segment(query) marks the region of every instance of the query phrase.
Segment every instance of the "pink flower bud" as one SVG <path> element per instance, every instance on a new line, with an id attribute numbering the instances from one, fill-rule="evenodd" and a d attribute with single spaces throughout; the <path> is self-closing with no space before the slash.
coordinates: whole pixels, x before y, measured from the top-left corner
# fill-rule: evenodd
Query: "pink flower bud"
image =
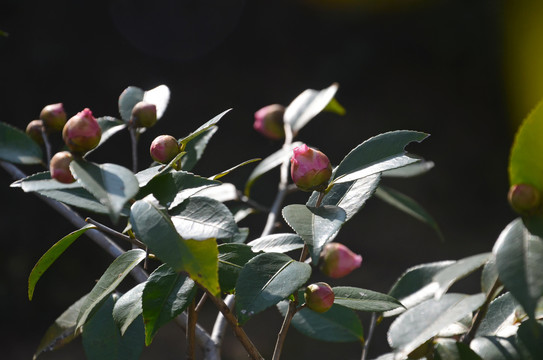
<path id="1" fill-rule="evenodd" d="M 26 128 L 26 133 L 32 140 L 41 145 L 45 144 L 44 143 L 42 134 L 42 130 L 44 125 L 42 120 L 31 120 L 33 121 L 29 122 Z"/>
<path id="2" fill-rule="evenodd" d="M 168 163 L 172 160 L 178 155 L 180 151 L 179 146 L 177 140 L 173 137 L 169 135 L 160 135 L 153 140 L 150 147 L 150 154 L 153 159 L 157 162 L 164 164 Z"/>
<path id="3" fill-rule="evenodd" d="M 51 159 L 50 164 L 50 168 L 51 178 L 55 179 L 62 183 L 73 183 L 75 180 L 70 170 L 69 165 L 73 159 L 73 157 L 71 153 L 67 151 L 63 151 L 55 154 Z"/>
<path id="4" fill-rule="evenodd" d="M 46 128 L 50 132 L 61 131 L 66 123 L 66 114 L 62 103 L 57 103 L 45 106 L 42 110 L 40 114 L 40 118 L 43 122 Z"/>
<path id="5" fill-rule="evenodd" d="M 362 261 L 362 257 L 354 253 L 344 245 L 339 243 L 327 243 L 325 246 L 321 254 L 321 258 L 320 269 L 323 274 L 332 278 L 340 278 L 345 276 L 352 272 L 355 269 L 361 266 Z"/>
<path id="6" fill-rule="evenodd" d="M 101 137 L 101 129 L 90 109 L 86 108 L 69 119 L 65 125 L 62 133 L 64 141 L 70 150 L 75 153 L 84 153 L 94 148 L 99 144 Z"/>
<path id="7" fill-rule="evenodd" d="M 149 103 L 141 101 L 139 102 L 133 107 L 131 115 L 131 121 L 134 126 L 139 127 L 143 127 L 147 128 L 151 127 L 155 124 L 157 120 L 157 116 L 156 105 Z"/>
<path id="8" fill-rule="evenodd" d="M 304 295 L 305 301 L 308 307 L 312 310 L 319 313 L 323 313 L 329 310 L 332 306 L 334 302 L 335 296 L 333 291 L 331 287 L 327 284 L 323 282 L 318 282 L 307 286 Z"/>
<path id="9" fill-rule="evenodd" d="M 539 190 L 533 186 L 529 184 L 514 184 L 510 189 L 508 195 L 508 200 L 512 208 L 518 213 L 522 215 L 528 216 L 533 215 L 540 209 L 541 201 L 541 196 Z"/>
<path id="10" fill-rule="evenodd" d="M 285 111 L 285 107 L 281 105 L 277 104 L 273 104 L 262 108 L 255 113 L 254 116 L 255 120 L 253 125 L 254 129 L 263 135 L 269 138 L 274 140 L 278 140 L 284 138 L 285 136 L 283 121 L 283 116 Z"/>
<path id="11" fill-rule="evenodd" d="M 332 173 L 332 167 L 327 156 L 315 149 L 313 149 L 304 144 L 293 149 L 293 155 L 291 159 L 291 176 L 297 187 L 304 191 L 321 191 L 325 190 Z"/>

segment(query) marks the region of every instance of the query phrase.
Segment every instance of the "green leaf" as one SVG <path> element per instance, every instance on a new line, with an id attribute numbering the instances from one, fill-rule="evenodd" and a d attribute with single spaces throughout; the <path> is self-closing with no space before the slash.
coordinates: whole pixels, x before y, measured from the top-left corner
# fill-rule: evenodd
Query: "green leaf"
<path id="1" fill-rule="evenodd" d="M 345 221 L 350 220 L 365 204 L 368 199 L 373 195 L 379 183 L 381 176 L 380 174 L 374 174 L 352 182 L 341 183 L 334 185 L 326 194 L 322 200 L 320 205 L 334 205 L 343 209 L 347 215 Z M 309 206 L 315 206 L 319 196 L 319 192 L 313 192 L 306 205 Z"/>
<path id="2" fill-rule="evenodd" d="M 115 303 L 112 314 L 114 320 L 122 335 L 124 334 L 133 321 L 137 319 L 142 314 L 142 293 L 146 282 L 144 282 L 135 286 L 120 297 Z"/>
<path id="3" fill-rule="evenodd" d="M 133 249 L 124 253 L 114 260 L 95 285 L 89 294 L 81 307 L 81 311 L 78 317 L 76 329 L 78 328 L 86 323 L 90 314 L 108 295 L 112 293 L 115 289 L 129 273 L 134 268 L 146 257 L 146 251 L 139 249 Z"/>
<path id="4" fill-rule="evenodd" d="M 125 204 L 136 195 L 139 190 L 138 181 L 131 171 L 121 166 L 114 164 L 94 164 L 81 159 L 75 159 L 70 164 L 70 169 L 80 184 L 88 191 L 96 197 L 102 204 L 108 208 L 110 217 L 115 223 L 118 219 Z"/>
<path id="5" fill-rule="evenodd" d="M 433 297 L 438 289 L 438 284 L 433 282 L 434 275 L 454 263 L 454 261 L 442 261 L 424 264 L 412 267 L 405 271 L 395 283 L 389 292 L 388 295 L 397 299 L 402 303 L 404 307 L 408 309 L 418 304 L 427 299 Z M 396 315 L 404 310 L 398 309 L 384 313 L 385 317 Z"/>
<path id="6" fill-rule="evenodd" d="M 345 220 L 346 215 L 344 210 L 336 206 L 325 205 L 317 208 L 304 205 L 294 204 L 283 207 L 282 214 L 287 223 L 297 234 L 301 236 L 306 245 L 308 246 L 309 252 L 312 258 L 313 264 L 317 265 L 323 246 L 334 239 Z"/>
<path id="7" fill-rule="evenodd" d="M 418 162 L 422 159 L 407 156 L 404 149 L 410 142 L 420 142 L 430 135 L 413 131 L 401 130 L 380 134 L 365 141 L 350 152 L 341 162 L 335 170 L 332 181 L 334 183 L 347 182 L 377 173 L 405 166 L 414 163 Z"/>
<path id="8" fill-rule="evenodd" d="M 379 185 L 375 192 L 375 196 L 380 199 L 413 217 L 416 219 L 421 221 L 434 229 L 441 240 L 445 240 L 437 223 L 427 211 L 413 199 L 393 189 Z"/>
<path id="9" fill-rule="evenodd" d="M 160 85 L 152 89 L 145 91 L 143 95 L 143 101 L 155 105 L 157 114 L 157 121 L 161 119 L 166 109 L 169 102 L 170 96 L 170 89 L 165 85 Z"/>
<path id="10" fill-rule="evenodd" d="M 197 288 L 194 282 L 184 274 L 176 272 L 164 263 L 151 274 L 144 288 L 142 297 L 143 317 L 145 325 L 145 345 L 150 345 L 158 329 L 170 321 L 185 310 L 195 297 Z"/>
<path id="11" fill-rule="evenodd" d="M 532 235 L 524 226 L 520 219 L 517 219 L 512 222 L 503 230 L 495 244 L 493 249 L 496 259 L 496 263 L 500 280 L 516 299 L 523 307 L 529 317 L 533 319 L 538 300 L 543 296 L 543 239 Z"/>
<path id="12" fill-rule="evenodd" d="M 294 250 L 303 248 L 304 243 L 302 239 L 299 235 L 287 233 L 281 233 L 277 234 L 273 234 L 258 238 L 248 243 L 247 245 L 251 246 L 253 252 L 263 251 L 264 252 L 270 252 L 283 253 L 288 252 Z"/>
<path id="13" fill-rule="evenodd" d="M 498 279 L 498 273 L 496 263 L 495 255 L 491 253 L 491 256 L 483 268 L 481 276 L 481 288 L 484 293 L 488 295 L 491 290 Z M 499 286 L 494 295 L 494 296 L 498 294 L 504 286 Z"/>
<path id="14" fill-rule="evenodd" d="M 199 191 L 197 195 L 210 198 L 216 200 L 220 202 L 234 201 L 239 201 L 240 199 L 237 188 L 233 184 L 229 183 L 221 183 L 220 185 L 207 187 Z M 236 206 L 241 207 L 249 213 L 254 212 L 254 209 L 243 203 L 241 203 Z M 231 209 L 232 213 L 234 213 L 234 217 L 236 218 L 236 222 L 242 220 L 238 218 L 233 210 Z"/>
<path id="15" fill-rule="evenodd" d="M 529 355 L 533 359 L 543 359 L 543 327 L 539 322 L 524 321 L 520 326 L 518 330 L 517 336 L 519 345 L 527 351 Z"/>
<path id="16" fill-rule="evenodd" d="M 98 145 L 93 149 L 86 153 L 86 156 L 98 148 L 115 134 L 120 131 L 124 130 L 126 128 L 126 124 L 121 120 L 109 116 L 105 116 L 96 119 L 102 131 L 100 141 Z"/>
<path id="17" fill-rule="evenodd" d="M 228 208 L 220 202 L 209 198 L 196 196 L 185 200 L 179 205 L 170 211 L 171 220 L 180 236 L 185 239 L 203 240 L 211 238 L 224 239 L 233 238 L 239 231 L 233 216 Z"/>
<path id="18" fill-rule="evenodd" d="M 182 202 L 200 191 L 209 187 L 221 184 L 219 181 L 210 180 L 185 171 L 173 171 L 153 178 L 143 187 L 138 195 L 140 199 L 151 193 L 159 201 L 161 205 L 166 206 L 171 209 L 182 203 Z M 149 171 L 145 174 L 137 175 L 140 180 L 145 181 L 145 177 L 152 174 L 155 169 L 153 167 L 153 171 Z"/>
<path id="19" fill-rule="evenodd" d="M 243 244 L 232 243 L 230 244 L 222 244 L 218 246 L 219 254 L 218 258 L 219 260 L 219 281 L 222 292 L 227 293 L 233 293 L 235 289 L 236 283 L 240 272 L 247 262 L 257 255 L 251 248 L 250 246 Z"/>
<path id="20" fill-rule="evenodd" d="M 485 337 L 477 337 L 472 340 L 469 347 L 483 359 L 500 360 L 520 360 L 522 359 L 519 353 L 514 340 L 513 337 L 506 338 L 490 336 Z"/>
<path id="21" fill-rule="evenodd" d="M 451 339 L 439 339 L 435 348 L 434 356 L 436 360 L 483 360 L 465 344 Z"/>
<path id="22" fill-rule="evenodd" d="M 90 229 L 97 229 L 94 225 L 89 224 L 80 229 L 68 234 L 56 243 L 40 258 L 30 273 L 28 281 L 28 294 L 29 300 L 32 300 L 35 287 L 38 281 L 45 272 L 68 247 L 85 232 Z"/>
<path id="23" fill-rule="evenodd" d="M 216 180 L 226 175 L 235 170 L 248 164 L 262 160 L 261 158 L 255 158 L 243 162 L 233 167 L 219 173 L 211 177 L 211 179 Z"/>
<path id="24" fill-rule="evenodd" d="M 398 356 L 406 356 L 411 352 L 439 333 L 442 329 L 466 316 L 479 308 L 483 303 L 485 299 L 484 294 L 480 294 L 469 296 L 461 294 L 445 294 L 440 300 L 430 299 L 406 311 L 397 318 L 390 326 L 387 337 L 390 345 Z"/>
<path id="25" fill-rule="evenodd" d="M 220 292 L 218 280 L 218 252 L 215 238 L 202 241 L 190 240 L 185 240 L 180 237 L 169 217 L 159 205 L 147 196 L 145 199 L 137 201 L 131 207 L 130 222 L 137 238 L 147 245 L 151 251 L 161 260 L 178 272 L 183 271 L 187 272 L 191 278 L 215 295 Z"/>
<path id="26" fill-rule="evenodd" d="M 199 135 L 194 138 L 186 145 L 184 150 L 186 154 L 181 160 L 181 169 L 187 171 L 191 171 L 198 161 L 202 156 L 207 145 L 211 138 L 216 132 L 219 128 L 217 126 L 213 126 L 204 131 Z"/>
<path id="27" fill-rule="evenodd" d="M 43 164 L 43 154 L 39 145 L 26 135 L 26 133 L 6 123 L 0 122 L 0 160 L 4 160 L 12 163 L 21 164 Z"/>
<path id="28" fill-rule="evenodd" d="M 399 168 L 388 170 L 383 172 L 382 175 L 384 177 L 393 177 L 406 178 L 411 177 L 418 176 L 427 172 L 434 167 L 434 162 L 424 160 L 419 162 L 415 163 Z"/>
<path id="29" fill-rule="evenodd" d="M 335 296 L 334 303 L 341 305 L 354 310 L 376 312 L 381 312 L 394 309 L 403 306 L 398 300 L 388 295 L 373 291 L 359 288 L 344 286 L 332 287 Z"/>
<path id="30" fill-rule="evenodd" d="M 243 324 L 253 315 L 262 311 L 284 299 L 285 299 L 296 291 L 308 280 L 311 274 L 311 267 L 307 264 L 296 261 L 292 259 L 287 255 L 274 253 L 265 253 L 256 256 L 247 262 L 241 271 L 236 284 L 236 313 L 239 323 Z"/>
<path id="31" fill-rule="evenodd" d="M 80 312 L 80 309 L 87 296 L 86 295 L 73 304 L 58 317 L 52 325 L 48 328 L 40 342 L 33 357 L 34 360 L 41 354 L 44 352 L 55 350 L 67 344 L 80 335 L 80 331 L 76 331 L 77 318 Z"/>
<path id="32" fill-rule="evenodd" d="M 295 98 L 287 107 L 284 114 L 284 122 L 290 125 L 295 134 L 318 114 L 326 108 L 332 100 L 338 89 L 338 84 L 334 83 L 329 87 L 319 91 L 311 89 L 307 89 Z"/>
<path id="33" fill-rule="evenodd" d="M 119 97 L 118 104 L 119 108 L 119 112 L 123 121 L 127 122 L 130 120 L 133 107 L 139 102 L 143 100 L 144 92 L 143 90 L 137 87 L 133 86 L 129 86 L 123 91 Z"/>
<path id="34" fill-rule="evenodd" d="M 92 360 L 135 360 L 139 359 L 144 347 L 144 330 L 142 321 L 137 321 L 131 324 L 122 337 L 113 319 L 112 314 L 115 301 L 113 296 L 109 296 L 92 317 L 84 326 L 82 339 L 83 345 L 87 359 Z"/>
<path id="35" fill-rule="evenodd" d="M 332 98 L 332 99 L 326 106 L 323 110 L 324 111 L 335 113 L 339 115 L 345 115 L 346 111 L 342 105 L 334 98 Z"/>
<path id="36" fill-rule="evenodd" d="M 435 298 L 440 298 L 455 282 L 474 272 L 485 264 L 491 256 L 491 253 L 484 253 L 482 254 L 475 255 L 459 260 L 443 269 L 434 275 L 433 280 L 439 287 L 435 294 Z"/>
<path id="37" fill-rule="evenodd" d="M 250 174 L 245 186 L 244 192 L 246 196 L 250 196 L 250 191 L 255 181 L 264 174 L 270 171 L 292 157 L 292 149 L 303 144 L 300 142 L 294 142 L 288 147 L 280 149 L 267 157 L 258 164 Z"/>
<path id="38" fill-rule="evenodd" d="M 81 188 L 81 185 L 75 182 L 68 184 L 62 183 L 58 181 L 51 178 L 49 171 L 45 171 L 34 174 L 22 179 L 17 180 L 10 185 L 10 187 L 20 187 L 23 191 L 28 192 L 39 192 L 45 190 L 59 190 L 68 189 Z"/>
<path id="39" fill-rule="evenodd" d="M 184 150 L 184 146 L 191 141 L 201 134 L 217 124 L 222 118 L 225 114 L 229 112 L 231 109 L 229 109 L 225 111 L 216 116 L 202 125 L 186 137 L 178 140 L 178 143 L 183 146 L 181 150 Z"/>
<path id="40" fill-rule="evenodd" d="M 488 308 L 487 312 L 476 332 L 476 336 L 493 336 L 508 337 L 516 334 L 523 311 L 520 305 L 509 292 L 493 300 Z"/>
<path id="41" fill-rule="evenodd" d="M 295 314 L 292 320 L 292 325 L 300 332 L 306 336 L 322 341 L 335 342 L 363 342 L 364 338 L 362 325 L 356 313 L 352 310 L 335 303 L 329 310 L 323 313 L 317 313 L 307 308 L 303 308 Z M 285 315 L 288 308 L 288 301 L 282 301 L 277 306 L 280 312 Z M 299 292 L 298 299 L 303 300 L 303 292 Z"/>
<path id="42" fill-rule="evenodd" d="M 76 207 L 95 213 L 109 215 L 109 209 L 105 206 L 96 200 L 96 198 L 83 188 L 72 188 L 70 189 L 44 190 L 36 191 L 40 194 L 63 203 L 67 205 Z M 119 215 L 128 216 L 128 208 L 124 206 Z"/>

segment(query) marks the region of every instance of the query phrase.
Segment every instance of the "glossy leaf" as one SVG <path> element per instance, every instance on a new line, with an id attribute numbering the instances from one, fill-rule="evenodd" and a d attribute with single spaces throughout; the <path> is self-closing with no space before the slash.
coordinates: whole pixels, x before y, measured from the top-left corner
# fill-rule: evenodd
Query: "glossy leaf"
<path id="1" fill-rule="evenodd" d="M 245 185 L 244 192 L 246 196 L 249 196 L 251 188 L 256 180 L 260 177 L 266 173 L 279 166 L 285 161 L 286 161 L 292 157 L 292 149 L 303 144 L 300 142 L 293 142 L 289 147 L 280 149 L 267 157 L 258 164 L 251 173 Z"/>
<path id="2" fill-rule="evenodd" d="M 434 296 L 439 287 L 433 280 L 434 275 L 454 263 L 454 261 L 442 261 L 438 262 L 423 264 L 412 267 L 405 271 L 395 283 L 388 294 L 397 299 L 408 309 Z M 384 317 L 397 315 L 399 313 L 403 312 L 403 308 L 385 312 Z"/>
<path id="3" fill-rule="evenodd" d="M 251 163 L 256 162 L 262 160 L 259 158 L 255 158 L 243 162 L 233 167 L 219 173 L 211 177 L 211 179 L 216 180 L 222 177 L 239 168 Z"/>
<path id="4" fill-rule="evenodd" d="M 80 309 L 87 296 L 86 295 L 80 299 L 63 312 L 47 330 L 40 342 L 33 357 L 34 360 L 41 354 L 44 352 L 55 350 L 67 344 L 80 335 L 81 331 L 76 331 L 77 318 L 80 312 Z"/>
<path id="5" fill-rule="evenodd" d="M 196 196 L 185 200 L 179 205 L 170 211 L 171 220 L 180 236 L 185 239 L 203 240 L 211 238 L 222 239 L 228 239 L 232 238 L 239 232 L 238 227 L 230 210 L 222 203 L 209 198 Z"/>
<path id="6" fill-rule="evenodd" d="M 21 164 L 43 164 L 43 153 L 39 145 L 26 135 L 26 133 L 12 126 L 2 122 L 0 122 L 0 160 L 4 160 L 12 163 Z"/>
<path id="7" fill-rule="evenodd" d="M 369 175 L 401 167 L 420 161 L 422 159 L 407 156 L 404 149 L 410 142 L 420 142 L 426 138 L 428 134 L 412 131 L 403 130 L 384 133 L 371 138 L 365 141 L 354 149 L 343 159 L 335 170 L 332 181 L 334 183 L 346 182 L 362 178 Z"/>
<path id="8" fill-rule="evenodd" d="M 204 131 L 199 135 L 194 138 L 186 145 L 184 150 L 187 154 L 181 158 L 181 169 L 185 171 L 191 171 L 203 155 L 208 143 L 213 135 L 217 132 L 218 128 L 217 126 L 213 126 Z"/>
<path id="9" fill-rule="evenodd" d="M 514 340 L 513 337 L 505 338 L 494 336 L 487 336 L 483 337 L 477 337 L 472 340 L 469 347 L 483 359 L 502 360 L 520 360 L 522 359 L 519 353 Z"/>
<path id="10" fill-rule="evenodd" d="M 435 351 L 434 355 L 436 360 L 483 360 L 472 350 L 465 344 L 461 342 L 457 342 L 451 339 L 439 339 Z"/>
<path id="11" fill-rule="evenodd" d="M 120 96 L 118 101 L 119 111 L 122 119 L 126 122 L 130 120 L 133 107 L 139 102 L 143 100 L 144 92 L 143 90 L 137 87 L 133 86 L 129 86 L 122 92 Z"/>
<path id="12" fill-rule="evenodd" d="M 236 283 L 240 272 L 247 262 L 257 255 L 248 245 L 242 244 L 232 243 L 230 244 L 222 244 L 218 246 L 219 254 L 218 258 L 219 260 L 219 281 L 222 292 L 229 293 L 233 293 L 235 289 Z"/>
<path id="13" fill-rule="evenodd" d="M 440 298 L 454 283 L 472 273 L 481 267 L 487 262 L 491 255 L 491 253 L 484 253 L 482 254 L 474 255 L 457 261 L 449 266 L 441 270 L 433 276 L 433 280 L 439 287 L 435 294 L 435 298 Z"/>
<path id="14" fill-rule="evenodd" d="M 110 212 L 108 208 L 102 204 L 91 194 L 88 191 L 81 187 L 77 188 L 76 187 L 68 189 L 46 190 L 37 191 L 39 194 L 58 201 L 70 206 L 72 206 L 95 213 L 108 215 Z M 122 207 L 120 215 L 127 216 L 129 211 L 127 207 Z"/>
<path id="15" fill-rule="evenodd" d="M 115 301 L 113 296 L 109 296 L 92 317 L 84 326 L 82 339 L 83 345 L 87 359 L 92 360 L 138 360 L 141 354 L 144 346 L 144 333 L 143 324 L 142 320 L 133 322 L 122 337 L 113 319 L 112 314 Z"/>
<path id="16" fill-rule="evenodd" d="M 153 178 L 147 182 L 147 185 L 139 192 L 138 197 L 142 198 L 151 193 L 163 206 L 173 208 L 180 204 L 185 200 L 206 188 L 219 185 L 221 182 L 207 179 L 191 173 L 183 171 L 173 171 Z M 140 175 L 140 179 L 145 180 L 144 175 Z M 151 175 L 150 171 L 147 175 Z"/>
<path id="17" fill-rule="evenodd" d="M 321 202 L 322 205 L 334 205 L 343 209 L 347 215 L 345 221 L 350 220 L 364 205 L 367 200 L 373 195 L 379 183 L 381 176 L 380 174 L 374 174 L 352 182 L 341 183 L 334 185 L 328 193 L 324 197 Z M 314 191 L 306 204 L 308 206 L 315 206 L 319 195 L 319 193 Z"/>
<path id="18" fill-rule="evenodd" d="M 287 223 L 297 234 L 301 236 L 304 242 L 308 247 L 312 260 L 313 264 L 317 264 L 322 250 L 325 244 L 332 241 L 345 221 L 346 215 L 344 210 L 336 206 L 325 205 L 317 208 L 296 204 L 285 206 L 282 211 L 282 215 Z"/>
<path id="19" fill-rule="evenodd" d="M 395 190 L 384 186 L 379 186 L 375 192 L 375 196 L 392 206 L 404 212 L 418 220 L 426 224 L 435 230 L 441 240 L 443 240 L 443 236 L 437 223 L 433 218 L 423 207 L 410 197 Z"/>
<path id="20" fill-rule="evenodd" d="M 152 89 L 145 91 L 143 95 L 143 101 L 156 105 L 157 120 L 161 119 L 166 109 L 170 99 L 170 92 L 169 88 L 165 85 L 160 85 Z"/>
<path id="21" fill-rule="evenodd" d="M 221 120 L 223 116 L 231 110 L 232 109 L 229 109 L 225 111 L 216 116 L 202 125 L 186 137 L 179 140 L 178 141 L 180 145 L 185 145 L 196 138 L 198 136 L 209 129 L 214 126 Z"/>
<path id="22" fill-rule="evenodd" d="M 496 257 L 496 263 L 499 277 L 505 287 L 523 307 L 529 317 L 533 319 L 538 300 L 543 296 L 543 239 L 532 235 L 524 226 L 520 219 L 516 219 L 505 228 L 500 235 L 494 246 L 493 251 Z"/>
<path id="23" fill-rule="evenodd" d="M 115 303 L 112 314 L 114 320 L 122 335 L 123 335 L 127 329 L 132 323 L 135 320 L 142 314 L 142 293 L 146 282 L 137 285 L 121 296 Z"/>
<path id="24" fill-rule="evenodd" d="M 76 182 L 68 184 L 62 183 L 58 181 L 51 178 L 49 170 L 43 172 L 35 173 L 25 178 L 17 180 L 10 185 L 10 187 L 20 187 L 23 191 L 28 192 L 39 192 L 45 190 L 51 190 L 68 189 L 81 188 L 81 185 Z"/>
<path id="25" fill-rule="evenodd" d="M 292 320 L 292 326 L 304 335 L 321 341 L 334 342 L 363 342 L 364 338 L 363 327 L 355 311 L 337 304 L 334 304 L 329 310 L 323 313 L 317 313 L 307 308 L 303 308 L 295 314 Z M 283 316 L 286 314 L 288 307 L 288 301 L 283 301 L 276 305 Z M 303 292 L 299 292 L 300 305 L 304 303 Z"/>
<path id="26" fill-rule="evenodd" d="M 45 272 L 71 244 L 89 229 L 97 229 L 94 225 L 89 224 L 80 229 L 68 234 L 56 243 L 40 258 L 30 273 L 28 281 L 28 294 L 29 300 L 32 300 L 35 287 L 38 281 Z"/>
<path id="27" fill-rule="evenodd" d="M 258 251 L 268 252 L 285 253 L 294 250 L 303 248 L 304 243 L 302 239 L 299 235 L 288 233 L 280 233 L 278 234 L 273 234 L 258 238 L 248 243 L 247 245 L 251 246 L 253 252 L 260 252 Z"/>
<path id="28" fill-rule="evenodd" d="M 223 183 L 216 186 L 210 186 L 198 191 L 197 195 L 210 198 L 220 202 L 224 202 L 236 200 L 240 200 L 239 199 L 237 188 L 233 184 L 229 183 Z M 240 221 L 236 219 L 236 223 Z M 232 211 L 234 214 L 235 215 L 234 211 Z"/>
<path id="29" fill-rule="evenodd" d="M 487 294 L 491 291 L 495 284 L 498 279 L 498 271 L 497 269 L 495 255 L 491 254 L 490 258 L 484 266 L 482 271 L 481 278 L 481 288 L 484 293 Z M 496 290 L 495 295 L 499 293 L 504 286 L 499 286 Z"/>
<path id="30" fill-rule="evenodd" d="M 218 280 L 218 253 L 216 239 L 211 239 L 200 241 L 182 239 L 164 209 L 159 206 L 152 198 L 146 197 L 145 199 L 137 201 L 131 207 L 130 222 L 137 238 L 147 245 L 152 253 L 176 271 L 185 271 L 195 281 L 215 295 L 220 292 Z"/>
<path id="31" fill-rule="evenodd" d="M 485 316 L 482 321 L 476 333 L 476 336 L 493 336 L 508 337 L 516 334 L 520 321 L 520 317 L 524 314 L 520 305 L 509 292 L 492 301 Z"/>
<path id="32" fill-rule="evenodd" d="M 82 186 L 99 200 L 102 204 L 108 208 L 111 219 L 116 222 L 123 209 L 124 205 L 138 193 L 139 187 L 137 179 L 131 171 L 121 166 L 114 164 L 94 164 L 81 159 L 75 159 L 70 164 L 70 168 L 75 177 Z"/>
<path id="33" fill-rule="evenodd" d="M 399 307 L 403 307 L 399 301 L 388 295 L 369 290 L 359 288 L 344 286 L 332 287 L 335 296 L 334 303 L 350 308 L 354 310 L 376 312 L 381 312 L 394 309 Z"/>
<path id="34" fill-rule="evenodd" d="M 264 253 L 257 256 L 247 262 L 240 272 L 236 285 L 236 313 L 239 323 L 243 324 L 253 315 L 262 311 L 284 299 L 285 299 L 296 291 L 308 280 L 311 274 L 311 267 L 307 264 L 296 261 L 292 259 L 287 255 L 274 253 Z"/>
<path id="35" fill-rule="evenodd" d="M 423 161 L 418 162 L 399 168 L 388 170 L 383 172 L 382 175 L 384 177 L 392 177 L 405 178 L 417 176 L 421 175 L 427 172 L 433 168 L 435 164 L 431 161 L 427 161 L 423 160 Z"/>
<path id="36" fill-rule="evenodd" d="M 77 320 L 77 328 L 78 328 L 86 323 L 90 314 L 108 295 L 112 293 L 115 289 L 129 273 L 134 268 L 146 257 L 146 251 L 139 249 L 133 249 L 124 253 L 114 260 L 95 285 L 89 294 L 81 307 L 81 311 Z"/>
<path id="37" fill-rule="evenodd" d="M 143 290 L 142 299 L 143 317 L 145 325 L 145 345 L 150 345 L 158 329 L 170 321 L 185 310 L 195 297 L 197 288 L 194 282 L 184 274 L 176 272 L 171 268 L 165 264 L 163 264 L 151 274 Z"/>
<path id="38" fill-rule="evenodd" d="M 286 107 L 284 115 L 284 122 L 290 125 L 295 134 L 318 114 L 323 111 L 332 100 L 338 89 L 338 84 L 334 83 L 329 87 L 319 91 L 311 89 L 307 89 L 299 95 Z"/>
<path id="39" fill-rule="evenodd" d="M 480 294 L 469 296 L 461 294 L 445 294 L 440 300 L 430 299 L 406 311 L 397 318 L 390 326 L 388 333 L 388 338 L 389 344 L 395 351 L 398 356 L 405 356 L 436 335 L 443 329 L 449 325 L 478 309 L 483 303 L 485 299 L 484 294 Z"/>

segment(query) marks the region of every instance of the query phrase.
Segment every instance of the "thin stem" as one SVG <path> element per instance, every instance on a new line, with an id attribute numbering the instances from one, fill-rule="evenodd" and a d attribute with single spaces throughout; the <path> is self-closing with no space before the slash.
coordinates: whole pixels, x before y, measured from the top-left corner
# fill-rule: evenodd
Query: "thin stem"
<path id="1" fill-rule="evenodd" d="M 370 344 L 373 338 L 374 331 L 377 324 L 377 313 L 373 312 L 372 314 L 368 335 L 365 341 L 363 348 L 361 360 L 365 360 L 368 354 Z"/>
<path id="2" fill-rule="evenodd" d="M 186 333 L 187 343 L 188 344 L 186 352 L 186 356 L 187 360 L 191 360 L 195 359 L 195 331 L 197 320 L 198 314 L 196 311 L 196 304 L 195 299 L 190 303 L 188 310 L 187 329 Z"/>
<path id="3" fill-rule="evenodd" d="M 221 297 L 216 297 L 209 293 L 208 294 L 209 298 L 216 306 L 226 319 L 227 322 L 229 323 L 233 330 L 235 335 L 244 347 L 249 355 L 253 360 L 257 360 L 264 359 L 251 341 L 248 337 L 243 329 L 238 325 L 236 317 L 232 313 L 230 309 L 224 302 Z M 204 289 L 206 292 L 208 290 Z"/>
<path id="4" fill-rule="evenodd" d="M 138 168 L 138 157 L 137 150 L 138 136 L 136 127 L 134 127 L 131 123 L 128 128 L 129 130 L 131 141 L 132 163 L 132 169 L 134 173 L 136 173 Z"/>
<path id="5" fill-rule="evenodd" d="M 475 316 L 472 325 L 470 329 L 462 338 L 462 342 L 469 345 L 469 344 L 474 337 L 482 321 L 486 315 L 489 306 L 491 302 L 494 298 L 495 294 L 502 284 L 500 280 L 497 278 L 487 295 L 485 301 Z"/>
<path id="6" fill-rule="evenodd" d="M 91 218 L 88 217 L 84 220 L 87 222 L 94 225 L 99 229 L 104 232 L 123 240 L 127 241 L 141 249 L 146 250 L 147 248 L 145 244 L 140 241 L 136 239 L 121 233 L 96 221 Z"/>
<path id="7" fill-rule="evenodd" d="M 204 293 L 200 299 L 195 309 L 195 310 L 198 314 L 201 310 L 206 301 L 208 296 L 207 293 Z"/>
<path id="8" fill-rule="evenodd" d="M 226 319 L 220 311 L 214 325 L 211 335 L 211 337 L 215 344 L 218 350 L 221 347 L 227 323 Z M 225 297 L 224 302 L 231 311 L 234 306 L 235 299 L 234 295 L 230 295 L 230 294 Z"/>
<path id="9" fill-rule="evenodd" d="M 41 127 L 41 131 L 42 139 L 43 139 L 46 152 L 46 161 L 47 167 L 49 167 L 51 158 L 52 158 L 52 150 L 51 143 L 50 143 L 48 135 L 44 126 Z"/>
<path id="10" fill-rule="evenodd" d="M 297 296 L 295 296 L 295 301 L 289 301 L 289 305 L 287 313 L 285 317 L 278 335 L 273 355 L 272 360 L 279 360 L 289 327 L 292 320 L 297 311 Z"/>

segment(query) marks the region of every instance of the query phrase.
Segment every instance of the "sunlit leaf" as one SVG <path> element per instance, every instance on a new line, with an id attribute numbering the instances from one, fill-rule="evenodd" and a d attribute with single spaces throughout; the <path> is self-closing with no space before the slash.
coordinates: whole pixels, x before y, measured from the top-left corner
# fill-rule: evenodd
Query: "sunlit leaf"
<path id="1" fill-rule="evenodd" d="M 335 296 L 334 303 L 350 308 L 354 310 L 374 312 L 381 312 L 394 309 L 399 307 L 403 307 L 399 301 L 388 295 L 369 290 L 354 287 L 342 286 L 332 288 Z"/>
<path id="2" fill-rule="evenodd" d="M 132 323 L 135 320 L 141 315 L 142 311 L 142 301 L 141 303 L 143 289 L 145 285 L 145 281 L 135 286 L 120 297 L 115 303 L 112 314 L 114 320 L 123 336 L 127 329 Z"/>
<path id="3" fill-rule="evenodd" d="M 519 323 L 519 319 L 524 313 L 520 305 L 509 292 L 492 301 L 485 316 L 476 332 L 476 336 L 494 336 L 507 337 L 515 335 L 518 329 Z"/>
<path id="4" fill-rule="evenodd" d="M 185 145 L 210 128 L 214 126 L 221 120 L 223 116 L 231 110 L 232 109 L 229 109 L 225 111 L 216 116 L 202 125 L 197 129 L 191 133 L 187 136 L 178 140 L 179 144 L 183 146 L 184 145 Z"/>
<path id="5" fill-rule="evenodd" d="M 517 348 L 513 337 L 506 338 L 495 336 L 487 336 L 483 337 L 475 337 L 470 343 L 470 348 L 483 359 L 502 360 L 520 360 L 522 359 Z"/>
<path id="6" fill-rule="evenodd" d="M 193 168 L 203 155 L 205 148 L 206 150 L 207 145 L 211 138 L 216 132 L 218 129 L 217 125 L 211 127 L 192 139 L 189 143 L 187 143 L 184 150 L 187 154 L 181 158 L 181 169 L 187 171 L 191 171 Z"/>
<path id="7" fill-rule="evenodd" d="M 255 158 L 243 162 L 233 167 L 219 173 L 211 177 L 211 179 L 216 180 L 222 177 L 239 168 L 251 163 L 256 162 L 262 160 L 259 158 Z"/>
<path id="8" fill-rule="evenodd" d="M 286 233 L 279 233 L 277 234 L 273 234 L 258 238 L 248 243 L 247 245 L 251 246 L 253 252 L 260 252 L 258 251 L 270 252 L 283 253 L 302 248 L 304 244 L 303 240 L 300 236 L 296 234 Z"/>

